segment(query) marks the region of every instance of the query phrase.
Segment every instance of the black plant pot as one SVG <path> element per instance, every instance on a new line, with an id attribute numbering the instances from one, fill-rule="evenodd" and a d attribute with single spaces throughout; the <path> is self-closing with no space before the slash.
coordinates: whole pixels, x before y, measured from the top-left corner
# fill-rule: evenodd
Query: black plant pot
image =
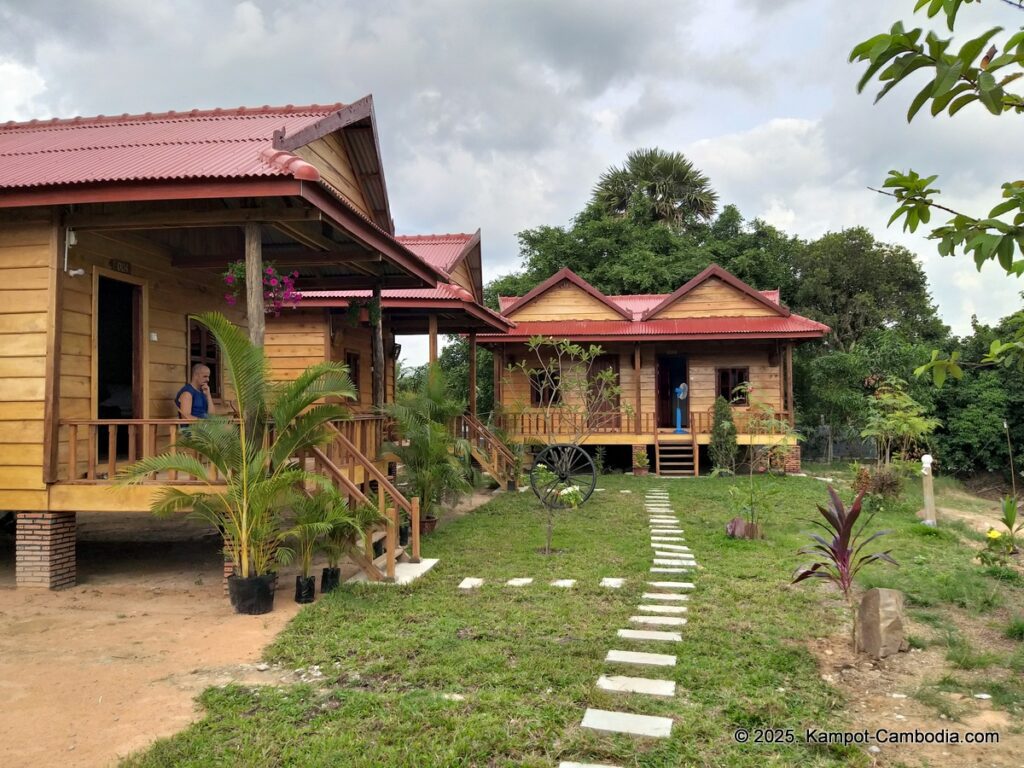
<path id="1" fill-rule="evenodd" d="M 411 521 L 403 521 L 399 528 L 399 546 L 405 547 L 410 544 L 411 534 Z"/>
<path id="2" fill-rule="evenodd" d="M 321 594 L 325 594 L 333 590 L 339 586 L 340 582 L 340 568 L 332 568 L 328 567 L 322 569 L 321 580 Z"/>
<path id="3" fill-rule="evenodd" d="M 315 576 L 304 577 L 298 574 L 296 577 L 295 596 L 295 602 L 301 604 L 314 602 L 315 594 Z"/>
<path id="4" fill-rule="evenodd" d="M 274 585 L 276 581 L 276 573 L 271 573 L 252 577 L 244 578 L 234 575 L 228 576 L 228 589 L 230 602 L 238 614 L 257 615 L 267 613 L 273 609 L 274 593 Z"/>
<path id="5" fill-rule="evenodd" d="M 379 557 L 384 554 L 386 545 L 386 540 L 382 538 L 373 542 L 372 546 L 373 552 L 373 558 L 375 559 Z"/>

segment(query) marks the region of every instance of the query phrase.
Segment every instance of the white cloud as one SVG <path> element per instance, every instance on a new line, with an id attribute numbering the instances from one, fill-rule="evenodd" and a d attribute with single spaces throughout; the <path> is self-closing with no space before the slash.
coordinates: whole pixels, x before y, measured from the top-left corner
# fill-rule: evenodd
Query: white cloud
<path id="1" fill-rule="evenodd" d="M 37 70 L 15 61 L 0 58 L 0 82 L 3 86 L 0 90 L 0 120 L 26 120 L 45 116 L 45 109 L 42 100 L 47 89 L 45 80 Z"/>

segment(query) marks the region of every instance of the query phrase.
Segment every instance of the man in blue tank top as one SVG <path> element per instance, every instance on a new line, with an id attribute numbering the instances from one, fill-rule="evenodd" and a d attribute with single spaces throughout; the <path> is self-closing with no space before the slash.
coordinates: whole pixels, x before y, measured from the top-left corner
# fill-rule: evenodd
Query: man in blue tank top
<path id="1" fill-rule="evenodd" d="M 209 367 L 200 363 L 193 366 L 191 373 L 191 380 L 179 390 L 175 397 L 175 403 L 181 419 L 192 420 L 202 419 L 215 413 L 215 409 L 209 385 L 211 372 Z"/>

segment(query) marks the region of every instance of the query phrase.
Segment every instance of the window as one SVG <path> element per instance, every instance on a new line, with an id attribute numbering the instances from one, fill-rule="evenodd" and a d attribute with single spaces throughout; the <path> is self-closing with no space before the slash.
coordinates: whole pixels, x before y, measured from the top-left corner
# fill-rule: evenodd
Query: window
<path id="1" fill-rule="evenodd" d="M 529 372 L 531 397 L 531 407 L 545 407 L 560 404 L 561 396 L 559 384 L 559 374 L 555 372 L 546 372 L 542 370 L 536 369 Z"/>
<path id="2" fill-rule="evenodd" d="M 190 378 L 193 366 L 201 363 L 210 368 L 210 386 L 211 394 L 215 397 L 221 397 L 221 376 L 220 353 L 213 335 L 210 331 L 196 322 L 192 320 L 189 325 L 189 336 L 190 344 L 188 369 L 185 376 Z"/>
<path id="3" fill-rule="evenodd" d="M 717 378 L 717 394 L 737 405 L 744 406 L 748 405 L 748 400 L 745 392 L 735 393 L 736 388 L 743 384 L 749 383 L 749 368 L 721 368 L 716 370 Z"/>
<path id="4" fill-rule="evenodd" d="M 360 356 L 359 352 L 352 350 L 346 350 L 344 361 L 349 370 L 349 376 L 358 394 L 360 383 Z M 357 396 L 357 403 L 359 401 Z"/>

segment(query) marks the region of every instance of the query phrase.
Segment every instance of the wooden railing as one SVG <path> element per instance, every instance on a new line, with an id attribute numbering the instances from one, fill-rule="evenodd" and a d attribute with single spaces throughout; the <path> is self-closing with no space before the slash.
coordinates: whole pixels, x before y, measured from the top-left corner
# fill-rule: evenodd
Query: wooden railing
<path id="1" fill-rule="evenodd" d="M 539 410 L 516 413 L 504 413 L 496 416 L 497 425 L 506 433 L 518 437 L 563 437 L 570 438 L 580 435 L 607 434 L 626 434 L 649 435 L 656 431 L 655 415 L 651 413 L 633 413 L 626 411 L 585 414 L 554 411 L 548 413 Z"/>
<path id="2" fill-rule="evenodd" d="M 454 433 L 457 438 L 466 440 L 469 444 L 474 456 L 480 464 L 501 486 L 505 487 L 514 482 L 518 482 L 517 474 L 519 463 L 515 455 L 496 435 L 474 416 L 470 414 L 464 414 L 456 418 L 454 425 Z"/>
<path id="3" fill-rule="evenodd" d="M 737 434 L 770 435 L 783 434 L 787 431 L 782 426 L 782 422 L 788 422 L 788 412 L 780 411 L 771 413 L 771 418 L 767 418 L 764 413 L 738 410 L 734 408 L 732 415 Z M 690 419 L 691 431 L 696 434 L 711 434 L 714 416 L 712 411 L 690 412 Z"/>

